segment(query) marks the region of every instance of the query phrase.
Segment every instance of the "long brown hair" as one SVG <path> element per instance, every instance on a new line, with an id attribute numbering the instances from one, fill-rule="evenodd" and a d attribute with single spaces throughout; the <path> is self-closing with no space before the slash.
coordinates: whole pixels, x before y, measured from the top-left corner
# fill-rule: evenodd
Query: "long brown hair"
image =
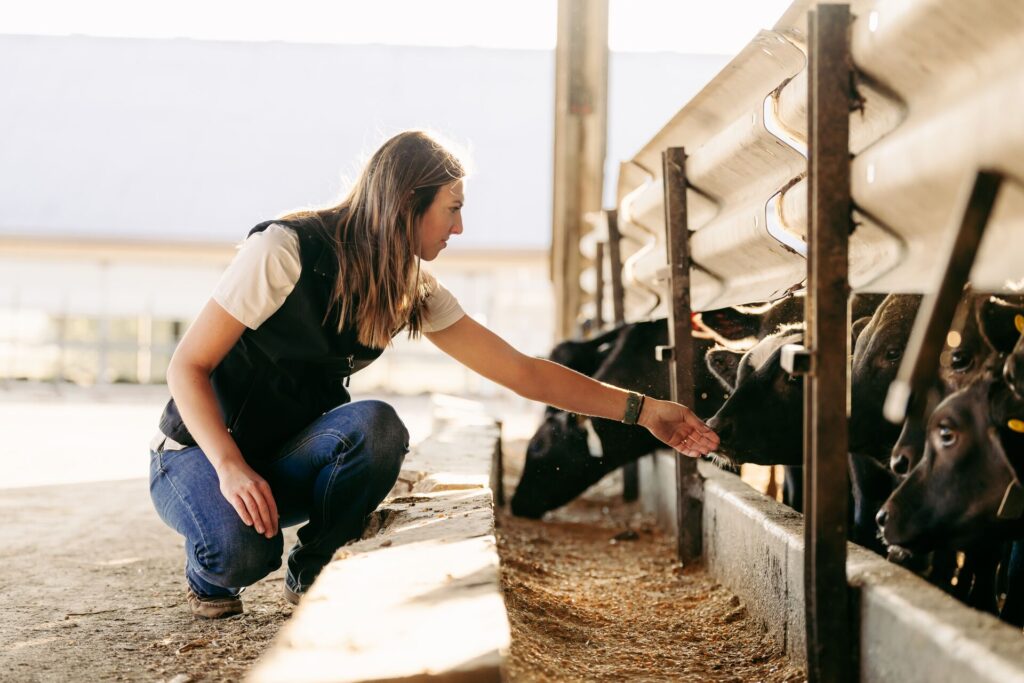
<path id="1" fill-rule="evenodd" d="M 460 160 L 430 135 L 422 131 L 407 131 L 391 137 L 374 153 L 343 200 L 330 208 L 294 212 L 281 217 L 313 226 L 320 231 L 335 252 L 338 266 L 337 279 L 325 317 L 336 307 L 339 314 L 339 328 L 350 322 L 355 325 L 359 342 L 367 346 L 384 349 L 402 326 L 407 326 L 410 337 L 417 337 L 421 331 L 424 293 L 419 275 L 418 240 L 415 230 L 416 221 L 432 203 L 439 188 L 464 177 L 466 172 Z"/>

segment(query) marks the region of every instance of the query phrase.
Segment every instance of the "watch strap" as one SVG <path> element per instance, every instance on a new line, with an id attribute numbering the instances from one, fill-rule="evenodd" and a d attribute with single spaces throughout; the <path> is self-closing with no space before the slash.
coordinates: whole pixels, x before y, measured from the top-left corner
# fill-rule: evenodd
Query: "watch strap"
<path id="1" fill-rule="evenodd" d="M 645 397 L 645 395 L 636 392 L 630 391 L 627 396 L 626 406 L 624 415 L 622 422 L 628 425 L 635 425 L 639 418 Z"/>

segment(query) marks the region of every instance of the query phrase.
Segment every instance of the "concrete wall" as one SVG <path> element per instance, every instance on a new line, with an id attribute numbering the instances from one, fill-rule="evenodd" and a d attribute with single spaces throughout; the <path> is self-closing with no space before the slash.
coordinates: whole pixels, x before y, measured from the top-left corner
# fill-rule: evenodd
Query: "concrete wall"
<path id="1" fill-rule="evenodd" d="M 860 672 L 859 681 L 932 682 L 946 680 L 1024 681 L 1024 639 L 1019 631 L 986 614 L 970 609 L 915 575 L 853 544 L 849 544 L 847 572 L 857 606 Z M 794 660 L 806 661 L 803 585 L 803 516 L 753 490 L 736 477 L 703 462 L 699 468 L 704 478 L 704 558 L 711 573 L 744 601 L 751 616 L 757 619 Z M 675 529 L 674 455 L 659 453 L 640 461 L 641 494 L 645 509 L 655 513 L 664 529 Z"/>

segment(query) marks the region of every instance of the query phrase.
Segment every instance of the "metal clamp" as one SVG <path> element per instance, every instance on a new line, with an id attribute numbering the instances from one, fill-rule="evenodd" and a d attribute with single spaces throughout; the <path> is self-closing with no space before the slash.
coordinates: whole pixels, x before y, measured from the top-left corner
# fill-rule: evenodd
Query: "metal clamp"
<path id="1" fill-rule="evenodd" d="M 814 356 L 813 352 L 802 345 L 798 344 L 786 344 L 781 347 L 780 352 L 781 353 L 780 360 L 782 368 L 789 374 L 795 376 L 812 374 L 814 366 Z"/>

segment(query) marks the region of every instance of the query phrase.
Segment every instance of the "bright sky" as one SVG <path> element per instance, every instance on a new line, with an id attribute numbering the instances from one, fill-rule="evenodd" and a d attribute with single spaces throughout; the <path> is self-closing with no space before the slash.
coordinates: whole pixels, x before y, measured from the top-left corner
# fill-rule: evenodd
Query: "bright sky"
<path id="1" fill-rule="evenodd" d="M 8 34 L 84 35 L 227 40 L 363 44 L 372 43 L 435 46 L 471 46 L 508 48 L 553 49 L 556 32 L 557 0 L 358 0 L 126 0 L 7 0 L 0 32 Z M 791 0 L 610 0 L 610 49 L 617 51 L 672 51 L 688 53 L 733 54 L 748 43 L 758 29 L 770 27 L 789 5 Z"/>

